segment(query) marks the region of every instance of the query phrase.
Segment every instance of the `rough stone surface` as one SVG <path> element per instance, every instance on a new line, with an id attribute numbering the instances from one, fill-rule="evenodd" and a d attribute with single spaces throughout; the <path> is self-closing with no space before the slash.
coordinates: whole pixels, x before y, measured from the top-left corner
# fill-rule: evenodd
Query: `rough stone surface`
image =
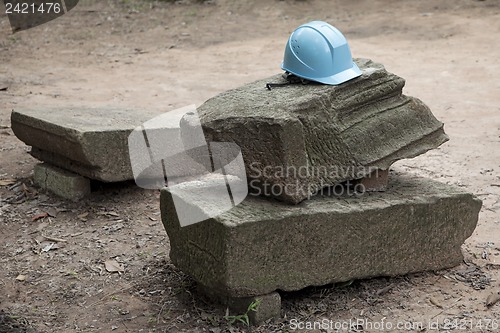
<path id="1" fill-rule="evenodd" d="M 91 191 L 90 181 L 89 179 L 45 163 L 41 163 L 36 165 L 34 169 L 34 181 L 36 185 L 57 195 L 63 198 L 75 201 L 77 201 L 89 195 Z"/>
<path id="2" fill-rule="evenodd" d="M 213 292 L 233 297 L 248 297 L 267 294 L 277 290 L 292 291 L 306 287 L 379 276 L 393 276 L 422 271 L 444 269 L 460 264 L 463 259 L 460 246 L 471 235 L 477 224 L 481 201 L 474 196 L 458 188 L 423 178 L 390 175 L 392 180 L 385 192 L 366 193 L 363 197 L 335 197 L 317 196 L 298 205 L 289 205 L 267 198 L 249 196 L 239 205 L 227 212 L 199 223 L 180 228 L 170 190 L 166 188 L 161 191 L 161 203 L 162 219 L 170 240 L 170 258 L 174 264 Z M 206 199 L 196 190 L 201 184 L 193 183 L 193 197 L 189 199 L 192 205 Z"/>
<path id="3" fill-rule="evenodd" d="M 134 179 L 131 167 L 128 146 L 128 137 L 132 130 L 144 122 L 162 113 L 157 111 L 137 110 L 127 110 L 111 108 L 92 109 L 88 108 L 66 108 L 62 109 L 48 109 L 14 110 L 11 115 L 12 129 L 17 137 L 28 145 L 32 146 L 31 154 L 37 159 L 90 178 L 106 182 L 124 181 Z M 179 131 L 178 127 L 171 130 Z"/>
<path id="4" fill-rule="evenodd" d="M 388 170 L 390 165 L 397 160 L 414 157 L 440 145 L 448 140 L 442 125 L 419 99 L 402 95 L 404 79 L 386 71 L 383 66 L 369 60 L 357 59 L 357 63 L 363 72 L 362 76 L 338 86 L 311 84 L 305 85 L 297 84 L 266 90 L 266 83 L 284 81 L 280 74 L 248 84 L 236 89 L 227 91 L 209 100 L 197 109 L 208 141 L 233 142 L 240 146 L 245 162 L 248 180 L 261 194 L 270 195 L 291 203 L 299 203 L 324 186 L 330 186 L 343 181 L 363 178 L 375 170 Z M 190 131 L 189 117 L 185 117 L 181 130 L 181 136 Z M 269 191 L 272 186 L 283 190 Z"/>
<path id="5" fill-rule="evenodd" d="M 214 301 L 218 302 L 230 309 L 233 315 L 238 315 L 248 313 L 251 324 L 258 324 L 270 319 L 279 317 L 281 312 L 281 297 L 276 291 L 266 295 L 262 295 L 247 297 L 232 297 L 220 294 L 209 288 L 207 288 L 201 285 L 198 285 L 198 291 L 205 295 Z M 259 304 L 255 311 L 248 311 L 249 305 L 258 300 Z"/>

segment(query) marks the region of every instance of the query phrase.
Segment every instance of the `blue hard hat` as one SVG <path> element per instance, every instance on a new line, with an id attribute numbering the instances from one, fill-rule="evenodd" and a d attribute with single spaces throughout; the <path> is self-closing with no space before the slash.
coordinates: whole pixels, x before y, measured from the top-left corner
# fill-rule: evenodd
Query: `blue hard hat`
<path id="1" fill-rule="evenodd" d="M 357 65 L 353 62 L 351 52 L 346 39 L 340 31 L 328 23 L 321 21 L 313 21 L 300 26 L 291 34 L 285 49 L 284 59 L 281 65 L 282 69 L 299 77 L 313 81 L 331 85 L 337 85 L 357 77 L 362 74 Z"/>

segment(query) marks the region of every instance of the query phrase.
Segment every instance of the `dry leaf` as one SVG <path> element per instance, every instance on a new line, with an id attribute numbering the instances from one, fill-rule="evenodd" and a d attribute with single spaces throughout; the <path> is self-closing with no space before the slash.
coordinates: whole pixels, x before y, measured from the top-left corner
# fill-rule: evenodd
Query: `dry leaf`
<path id="1" fill-rule="evenodd" d="M 59 245 L 56 243 L 48 243 L 47 245 L 46 242 L 44 242 L 40 244 L 43 246 L 45 244 L 46 244 L 41 251 L 44 252 L 48 252 L 52 250 L 55 250 L 59 248 Z"/>
<path id="2" fill-rule="evenodd" d="M 119 273 L 124 272 L 124 267 L 115 260 L 108 260 L 104 263 L 107 271 L 111 273 L 117 272 Z"/>
<path id="3" fill-rule="evenodd" d="M 435 298 L 431 297 L 429 300 L 431 304 L 435 305 L 437 307 L 442 309 L 443 307 Z"/>
<path id="4" fill-rule="evenodd" d="M 490 295 L 489 295 L 486 301 L 486 306 L 489 307 L 490 307 L 496 304 L 496 303 L 500 301 L 500 295 L 499 293 L 495 293 Z"/>
<path id="5" fill-rule="evenodd" d="M 96 214 L 101 215 L 108 216 L 119 217 L 119 214 L 113 211 L 101 211 L 103 212 L 99 212 Z"/>
<path id="6" fill-rule="evenodd" d="M 50 215 L 46 212 L 39 214 L 32 217 L 32 221 L 36 221 L 43 218 L 47 217 Z"/>
<path id="7" fill-rule="evenodd" d="M 0 182 L 0 186 L 6 186 L 13 185 L 18 181 L 15 179 L 1 179 Z"/>
<path id="8" fill-rule="evenodd" d="M 83 213 L 77 216 L 79 219 L 85 221 L 85 219 L 89 214 L 89 212 L 84 212 L 86 213 Z"/>
<path id="9" fill-rule="evenodd" d="M 47 212 L 49 216 L 55 218 L 57 216 L 58 212 L 55 208 L 51 207 L 47 209 Z"/>
<path id="10" fill-rule="evenodd" d="M 21 281 L 22 282 L 26 281 L 27 277 L 24 275 L 18 275 L 16 278 L 17 281 Z"/>

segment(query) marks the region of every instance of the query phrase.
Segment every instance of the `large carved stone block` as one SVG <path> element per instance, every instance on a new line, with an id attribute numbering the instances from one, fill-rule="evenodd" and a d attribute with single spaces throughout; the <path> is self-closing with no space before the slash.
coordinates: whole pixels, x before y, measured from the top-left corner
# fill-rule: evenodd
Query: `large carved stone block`
<path id="1" fill-rule="evenodd" d="M 458 188 L 427 179 L 404 176 L 395 176 L 386 191 L 366 194 L 362 198 L 356 197 L 317 196 L 298 205 L 288 205 L 269 198 L 248 196 L 242 203 L 227 212 L 199 223 L 183 227 L 180 226 L 171 189 L 162 189 L 161 200 L 162 221 L 170 239 L 170 257 L 172 262 L 206 288 L 219 295 L 234 297 L 249 297 L 268 294 L 277 290 L 292 291 L 306 287 L 380 276 L 396 276 L 419 271 L 436 270 L 452 267 L 462 262 L 461 245 L 475 230 L 482 201 Z M 202 202 L 216 203 L 217 193 L 211 199 L 208 191 L 200 191 L 200 182 L 178 184 L 184 188 L 184 199 L 191 205 L 210 210 L 211 205 L 203 205 Z M 190 186 L 192 195 L 188 196 Z"/>
<path id="2" fill-rule="evenodd" d="M 400 159 L 411 158 L 437 147 L 448 140 L 442 125 L 420 100 L 402 94 L 404 79 L 386 71 L 383 66 L 368 60 L 356 60 L 364 75 L 338 86 L 315 84 L 294 84 L 267 90 L 266 83 L 284 81 L 279 74 L 223 93 L 209 100 L 197 109 L 208 141 L 233 142 L 241 147 L 251 191 L 273 196 L 290 203 L 299 203 L 320 189 L 343 181 L 363 178 L 376 170 L 388 170 L 391 164 Z M 184 117 L 181 126 L 181 136 L 188 136 L 191 127 L 189 117 Z"/>

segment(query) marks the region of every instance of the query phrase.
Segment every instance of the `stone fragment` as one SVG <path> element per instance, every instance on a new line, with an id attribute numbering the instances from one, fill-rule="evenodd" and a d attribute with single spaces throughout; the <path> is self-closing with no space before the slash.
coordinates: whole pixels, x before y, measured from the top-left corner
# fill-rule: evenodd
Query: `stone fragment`
<path id="1" fill-rule="evenodd" d="M 34 180 L 35 184 L 45 190 L 47 190 L 63 198 L 74 201 L 78 201 L 90 194 L 91 190 L 90 181 L 89 179 L 73 173 L 45 163 L 40 163 L 35 166 L 34 171 Z"/>
<path id="2" fill-rule="evenodd" d="M 255 324 L 253 325 L 259 324 L 269 319 L 279 317 L 281 310 L 281 297 L 276 291 L 266 295 L 261 295 L 249 297 L 232 297 L 219 294 L 210 289 L 198 284 L 197 290 L 212 300 L 221 304 L 229 308 L 234 315 L 248 314 L 250 323 Z M 258 304 L 255 310 L 249 310 L 249 306 L 253 303 Z"/>
<path id="3" fill-rule="evenodd" d="M 180 227 L 170 188 L 163 189 L 161 195 L 162 220 L 170 240 L 170 258 L 173 263 L 205 287 L 222 296 L 233 297 L 251 297 L 268 294 L 277 290 L 292 291 L 306 287 L 380 276 L 395 276 L 415 272 L 444 269 L 460 264 L 463 259 L 460 246 L 471 235 L 477 224 L 481 201 L 474 196 L 458 188 L 427 179 L 409 176 L 395 176 L 385 192 L 365 193 L 363 197 L 317 196 L 298 205 L 288 205 L 268 198 L 249 196 L 239 205 L 220 215 L 186 227 Z M 184 199 L 189 200 L 190 205 L 202 207 L 201 202 L 206 201 L 207 192 L 200 196 L 199 183 L 193 183 L 192 197 L 187 199 L 186 187 L 190 184 L 184 183 Z"/>
<path id="4" fill-rule="evenodd" d="M 134 179 L 130 159 L 128 145 L 128 137 L 134 128 L 162 113 L 158 111 L 144 110 L 130 110 L 105 107 L 101 108 L 77 108 L 14 110 L 11 116 L 12 129 L 17 137 L 28 145 L 32 146 L 31 154 L 37 159 L 92 179 L 107 182 L 114 182 Z M 180 117 L 177 123 L 161 130 L 174 131 L 178 137 Z"/>
<path id="5" fill-rule="evenodd" d="M 389 179 L 389 170 L 376 170 L 367 176 L 356 181 L 356 183 L 361 185 L 364 191 L 385 191 L 388 185 Z"/>
<path id="6" fill-rule="evenodd" d="M 249 184 L 263 195 L 270 195 L 295 205 L 320 189 L 340 182 L 362 178 L 377 170 L 387 170 L 397 160 L 414 157 L 439 146 L 448 140 L 441 123 L 433 115 L 427 106 L 417 99 L 402 94 L 404 79 L 386 71 L 382 65 L 365 59 L 357 59 L 357 63 L 364 75 L 338 86 L 315 84 L 294 84 L 268 90 L 264 87 L 269 82 L 283 82 L 280 74 L 224 92 L 206 102 L 197 109 L 207 141 L 230 142 L 236 143 L 241 149 L 245 163 Z M 181 137 L 190 132 L 191 128 L 189 116 L 184 116 L 181 128 Z"/>

